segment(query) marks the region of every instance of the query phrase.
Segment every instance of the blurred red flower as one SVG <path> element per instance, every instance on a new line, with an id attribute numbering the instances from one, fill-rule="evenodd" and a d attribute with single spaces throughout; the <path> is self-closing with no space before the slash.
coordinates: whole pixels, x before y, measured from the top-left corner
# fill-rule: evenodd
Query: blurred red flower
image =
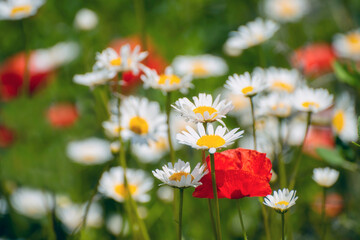
<path id="1" fill-rule="evenodd" d="M 154 69 L 158 72 L 163 72 L 167 65 L 167 63 L 164 58 L 160 55 L 158 53 L 155 49 L 154 45 L 150 39 L 147 39 L 147 50 L 149 54 L 147 58 L 144 60 L 143 64 L 149 68 Z M 129 43 L 132 50 L 138 45 L 141 47 L 141 51 L 144 51 L 143 47 L 141 43 L 141 40 L 139 36 L 135 35 L 127 38 L 117 39 L 110 43 L 110 47 L 118 51 L 119 51 L 122 46 Z M 130 71 L 123 73 L 123 79 L 126 84 L 123 88 L 124 93 L 129 93 L 141 83 L 140 77 L 142 73 L 135 75 Z"/>
<path id="2" fill-rule="evenodd" d="M 14 142 L 15 138 L 13 131 L 12 131 L 3 125 L 0 125 L 0 147 L 3 148 L 9 147 L 13 142 Z"/>
<path id="3" fill-rule="evenodd" d="M 318 154 L 316 153 L 316 149 L 319 148 L 325 148 L 332 149 L 335 147 L 335 143 L 333 133 L 330 127 L 325 126 L 316 126 L 312 125 L 311 127 L 310 125 L 309 131 L 305 140 L 304 145 L 303 151 L 313 157 L 318 158 L 319 158 Z"/>
<path id="4" fill-rule="evenodd" d="M 253 150 L 238 148 L 229 150 L 219 153 L 215 153 L 215 169 L 218 197 L 221 198 L 237 199 L 245 197 L 264 196 L 271 194 L 271 189 L 269 183 L 272 174 L 270 173 L 272 166 L 271 161 L 267 158 L 265 153 L 261 153 Z M 210 170 L 210 159 L 208 156 L 206 160 L 209 171 L 201 180 L 202 184 L 195 189 L 193 196 L 199 198 L 213 198 L 212 181 Z"/>
<path id="5" fill-rule="evenodd" d="M 5 101 L 10 100 L 14 98 L 19 95 L 22 90 L 24 74 L 25 70 L 25 53 L 19 53 L 10 58 L 6 60 L 0 68 L 0 96 L 1 100 Z M 29 93 L 33 93 L 42 86 L 44 86 L 49 77 L 52 71 L 39 69 L 35 67 L 33 54 L 32 52 L 29 61 L 29 74 L 30 78 L 29 83 Z"/>
<path id="6" fill-rule="evenodd" d="M 69 103 L 58 103 L 48 108 L 46 115 L 48 120 L 53 127 L 59 128 L 63 128 L 72 126 L 76 121 L 78 117 L 78 112 L 76 108 L 73 104 Z"/>
<path id="7" fill-rule="evenodd" d="M 344 207 L 344 200 L 342 196 L 340 194 L 336 193 L 329 193 L 331 194 L 327 194 L 325 204 L 325 214 L 330 217 L 335 217 L 339 215 L 342 211 Z M 323 200 L 322 194 L 317 194 L 315 198 L 312 206 L 314 211 L 318 213 L 319 214 L 321 214 L 322 208 L 322 198 Z"/>
<path id="8" fill-rule="evenodd" d="M 292 64 L 297 68 L 302 70 L 305 75 L 311 76 L 315 77 L 328 72 L 332 72 L 332 63 L 336 58 L 335 53 L 331 45 L 326 43 L 318 43 L 314 44 L 311 44 L 300 49 L 296 50 L 292 57 Z"/>

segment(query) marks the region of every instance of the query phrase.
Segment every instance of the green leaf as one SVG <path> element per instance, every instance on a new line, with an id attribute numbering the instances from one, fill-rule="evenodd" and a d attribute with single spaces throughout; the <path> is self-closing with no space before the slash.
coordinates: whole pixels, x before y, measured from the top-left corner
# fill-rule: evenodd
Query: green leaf
<path id="1" fill-rule="evenodd" d="M 358 165 L 349 161 L 345 160 L 341 155 L 336 149 L 331 149 L 320 148 L 316 149 L 317 152 L 322 159 L 331 165 L 344 168 L 345 169 L 351 171 L 355 171 L 358 169 Z"/>
<path id="2" fill-rule="evenodd" d="M 339 80 L 345 83 L 355 87 L 360 87 L 360 76 L 357 71 L 352 70 L 350 73 L 349 69 L 346 66 L 336 61 L 333 64 L 333 66 L 335 74 Z"/>

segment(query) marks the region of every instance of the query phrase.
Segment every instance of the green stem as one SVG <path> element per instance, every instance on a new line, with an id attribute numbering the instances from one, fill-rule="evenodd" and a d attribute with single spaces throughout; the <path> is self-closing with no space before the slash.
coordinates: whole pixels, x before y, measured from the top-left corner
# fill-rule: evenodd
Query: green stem
<path id="1" fill-rule="evenodd" d="M 253 96 L 252 96 L 250 97 L 249 98 L 251 107 L 252 123 L 253 136 L 254 146 L 254 150 L 257 150 L 257 146 L 256 133 L 256 129 L 255 122 L 256 124 L 255 118 L 254 105 L 253 100 Z"/>
<path id="2" fill-rule="evenodd" d="M 285 213 L 281 213 L 282 225 L 282 240 L 285 240 L 285 216 L 284 218 Z"/>
<path id="3" fill-rule="evenodd" d="M 56 234 L 54 220 L 56 202 L 55 201 L 55 196 L 53 195 L 51 196 L 54 206 L 53 204 L 53 208 L 49 211 L 47 215 L 48 217 L 48 239 L 51 240 L 55 240 L 57 239 Z"/>
<path id="4" fill-rule="evenodd" d="M 184 190 L 185 189 L 181 188 L 179 190 L 180 195 L 179 196 L 179 208 L 178 223 L 179 227 L 178 232 L 178 240 L 181 240 L 182 238 L 182 219 L 183 203 L 183 194 Z"/>
<path id="5" fill-rule="evenodd" d="M 211 166 L 212 185 L 215 205 L 215 215 L 217 234 L 217 240 L 221 240 L 222 239 L 221 234 L 220 215 L 219 207 L 219 203 L 217 191 L 216 177 L 215 174 L 215 163 L 214 154 L 210 154 Z"/>
<path id="6" fill-rule="evenodd" d="M 279 149 L 278 155 L 279 173 L 280 183 L 280 187 L 283 188 L 287 185 L 286 175 L 286 171 L 285 164 L 283 156 L 283 144 L 282 133 L 282 123 L 283 119 L 282 118 L 278 118 L 278 124 L 279 122 L 278 131 L 278 140 L 280 148 Z"/>
<path id="7" fill-rule="evenodd" d="M 322 224 L 321 240 L 325 239 L 326 231 L 326 213 L 325 215 L 326 211 L 326 189 L 324 186 L 323 188 L 322 204 L 321 219 Z"/>
<path id="8" fill-rule="evenodd" d="M 239 198 L 236 202 L 237 207 L 239 215 L 240 223 L 242 228 L 244 239 L 245 240 L 247 240 L 247 236 L 246 231 L 243 220 L 242 213 L 240 205 L 240 200 Z"/>
<path id="9" fill-rule="evenodd" d="M 168 92 L 166 96 L 166 108 L 167 124 L 168 130 L 167 128 L 168 141 L 170 152 L 170 158 L 173 165 L 175 164 L 175 153 L 172 142 L 171 133 L 170 119 L 171 105 L 171 92 Z"/>
<path id="10" fill-rule="evenodd" d="M 147 50 L 146 31 L 146 17 L 145 12 L 144 1 L 142 0 L 134 0 L 135 13 L 136 15 L 140 30 L 140 35 L 142 47 L 142 50 L 146 51 Z"/>
<path id="11" fill-rule="evenodd" d="M 307 117 L 306 128 L 304 138 L 300 146 L 299 147 L 297 152 L 295 156 L 295 165 L 290 183 L 289 185 L 289 189 L 293 189 L 295 185 L 296 181 L 296 176 L 297 176 L 300 165 L 300 162 L 302 154 L 303 147 L 307 136 L 311 121 L 311 112 L 309 112 L 307 113 Z"/>

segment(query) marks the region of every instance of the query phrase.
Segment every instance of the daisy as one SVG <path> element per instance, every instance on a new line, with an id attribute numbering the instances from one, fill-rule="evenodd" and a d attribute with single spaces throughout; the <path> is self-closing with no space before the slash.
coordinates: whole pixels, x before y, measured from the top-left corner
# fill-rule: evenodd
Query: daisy
<path id="1" fill-rule="evenodd" d="M 152 171 L 153 175 L 158 179 L 163 182 L 161 185 L 164 184 L 177 188 L 181 188 L 196 187 L 202 184 L 200 181 L 203 176 L 209 171 L 205 170 L 206 166 L 205 164 L 201 165 L 202 164 L 198 163 L 191 173 L 190 162 L 185 162 L 179 159 L 173 166 L 172 163 L 168 163 L 168 165 L 163 166 L 161 170 L 157 169 L 154 171 Z"/>
<path id="2" fill-rule="evenodd" d="M 324 168 L 315 168 L 313 171 L 313 175 L 312 177 L 314 181 L 318 184 L 323 187 L 330 187 L 335 184 L 339 176 L 339 172 L 335 170 L 328 167 Z"/>
<path id="3" fill-rule="evenodd" d="M 248 98 L 242 94 L 238 94 L 231 91 L 227 89 L 223 89 L 222 92 L 222 94 L 225 98 L 226 99 L 232 103 L 233 107 L 233 109 L 227 114 L 234 116 L 240 117 L 243 116 L 244 113 L 250 113 L 250 103 Z"/>
<path id="4" fill-rule="evenodd" d="M 230 33 L 230 37 L 225 44 L 226 45 L 231 44 L 232 49 L 239 49 L 243 50 L 260 44 L 268 40 L 277 32 L 279 28 L 278 24 L 270 20 L 264 20 L 258 17 L 256 20 L 248 23 L 244 26 L 240 26 L 237 31 Z"/>
<path id="5" fill-rule="evenodd" d="M 104 140 L 96 138 L 89 138 L 84 140 L 78 141 L 73 141 L 68 144 L 67 149 L 67 154 L 69 158 L 75 162 L 86 165 L 101 164 L 108 161 L 112 159 L 112 155 L 110 149 L 110 143 Z"/>
<path id="6" fill-rule="evenodd" d="M 269 85 L 269 89 L 270 91 L 283 92 L 292 93 L 296 88 L 299 84 L 302 79 L 300 73 L 295 69 L 290 70 L 281 68 L 270 67 L 264 71 L 265 82 Z"/>
<path id="7" fill-rule="evenodd" d="M 358 139 L 357 130 L 357 120 L 354 103 L 349 94 L 342 94 L 336 101 L 333 115 L 332 120 L 332 129 L 343 141 L 348 142 L 355 141 Z"/>
<path id="8" fill-rule="evenodd" d="M 339 34 L 335 35 L 333 42 L 333 46 L 337 55 L 341 57 L 351 59 L 356 61 L 360 60 L 360 29 L 357 29 L 352 31 L 345 34 Z"/>
<path id="9" fill-rule="evenodd" d="M 164 92 L 169 92 L 173 91 L 180 90 L 180 92 L 185 93 L 187 92 L 189 88 L 193 87 L 192 82 L 191 84 L 192 79 L 191 75 L 185 75 L 184 77 L 180 77 L 176 75 L 173 73 L 173 69 L 171 67 L 167 67 L 164 73 L 159 75 L 158 74 L 155 70 L 147 68 L 144 68 L 143 70 L 145 74 L 141 76 L 141 78 L 144 83 L 144 87 L 149 87 L 162 90 Z"/>
<path id="10" fill-rule="evenodd" d="M 127 45 L 122 46 L 119 53 L 111 48 L 105 49 L 102 53 L 97 53 L 96 58 L 96 62 L 94 66 L 94 70 L 99 70 L 106 69 L 110 71 L 121 72 L 128 71 L 132 71 L 135 75 L 139 72 L 139 68 L 142 66 L 140 62 L 146 58 L 148 54 L 147 52 L 140 52 L 140 47 L 141 46 L 137 45 L 132 52 L 130 45 L 126 44 Z"/>
<path id="11" fill-rule="evenodd" d="M 122 167 L 113 167 L 108 171 L 103 173 L 100 180 L 99 184 L 98 191 L 104 195 L 113 199 L 119 202 L 124 202 L 126 198 L 128 193 L 124 184 L 124 171 Z M 147 173 L 142 170 L 126 169 L 126 176 L 128 184 L 129 191 L 132 197 L 135 201 L 142 202 L 146 202 L 150 201 L 150 195 L 147 193 L 153 188 L 153 179 L 148 176 Z"/>
<path id="12" fill-rule="evenodd" d="M 261 97 L 258 101 L 258 107 L 260 115 L 274 116 L 280 118 L 285 118 L 290 116 L 292 112 L 292 107 L 290 95 L 276 93 L 272 93 L 268 95 L 263 97 Z"/>
<path id="13" fill-rule="evenodd" d="M 275 191 L 274 190 L 273 195 L 268 195 L 268 196 L 264 198 L 264 200 L 263 204 L 264 204 L 272 208 L 276 211 L 280 213 L 284 213 L 288 211 L 289 208 L 293 206 L 298 198 L 296 195 L 296 191 L 293 190 L 289 192 L 289 190 L 285 188 L 282 190 Z"/>
<path id="14" fill-rule="evenodd" d="M 28 217 L 35 219 L 39 219 L 45 216 L 52 208 L 53 202 L 49 193 L 39 190 L 32 189 L 23 187 L 25 188 L 18 188 L 11 194 L 10 199 L 11 204 L 16 211 Z"/>
<path id="15" fill-rule="evenodd" d="M 133 154 L 138 158 L 140 162 L 145 163 L 155 163 L 157 162 L 167 154 L 169 150 L 168 140 L 166 135 L 164 136 L 159 135 L 154 140 L 150 140 L 149 139 L 148 144 L 132 144 L 131 149 Z"/>
<path id="16" fill-rule="evenodd" d="M 106 135 L 111 138 L 117 138 L 119 137 L 119 133 L 124 129 L 120 126 L 119 121 L 119 117 L 113 114 L 112 113 L 109 120 L 102 123 L 102 127 L 104 128 L 105 132 Z"/>
<path id="17" fill-rule="evenodd" d="M 296 90 L 293 95 L 292 102 L 294 108 L 300 111 L 316 113 L 326 109 L 330 107 L 332 105 L 333 101 L 333 95 L 329 94 L 328 90 L 324 89 L 314 89 L 306 87 L 302 87 L 302 88 Z"/>
<path id="18" fill-rule="evenodd" d="M 207 124 L 207 134 L 203 125 L 204 124 L 198 123 L 196 132 L 192 127 L 186 127 L 187 131 L 183 131 L 177 134 L 176 139 L 182 144 L 188 145 L 194 148 L 199 149 L 208 149 L 211 154 L 215 153 L 217 148 L 224 148 L 234 143 L 235 140 L 241 137 L 244 131 L 237 132 L 239 128 L 234 129 L 226 134 L 227 129 L 226 127 L 218 126 L 214 132 L 214 126 L 210 123 Z"/>
<path id="19" fill-rule="evenodd" d="M 111 214 L 106 221 L 106 227 L 109 232 L 116 236 L 120 235 L 123 237 L 127 236 L 129 233 L 129 226 L 128 221 L 127 221 L 119 214 Z"/>
<path id="20" fill-rule="evenodd" d="M 306 0 L 265 0 L 265 13 L 271 18 L 278 21 L 285 22 L 295 22 L 301 19 L 309 10 L 309 2 Z"/>
<path id="21" fill-rule="evenodd" d="M 105 69 L 101 70 L 87 73 L 80 75 L 78 74 L 74 76 L 73 81 L 78 84 L 90 87 L 90 88 L 94 88 L 95 86 L 100 85 L 106 84 L 109 80 L 114 78 L 115 77 L 117 73 L 114 71 L 109 71 Z"/>
<path id="22" fill-rule="evenodd" d="M 77 204 L 73 203 L 69 200 L 65 203 L 60 202 L 59 205 L 56 209 L 56 214 L 59 219 L 64 225 L 68 231 L 68 232 L 72 232 L 81 225 L 83 220 L 87 204 L 86 203 L 82 204 Z M 101 207 L 98 202 L 93 202 L 90 207 L 86 220 L 86 225 L 92 227 L 98 228 L 102 226 L 103 222 L 103 211 Z"/>
<path id="23" fill-rule="evenodd" d="M 168 203 L 173 202 L 174 198 L 174 190 L 173 188 L 168 186 L 169 185 L 164 185 L 160 187 L 159 188 L 157 191 L 157 197 L 164 202 Z"/>
<path id="24" fill-rule="evenodd" d="M 235 74 L 233 76 L 229 76 L 228 80 L 226 82 L 224 87 L 236 94 L 241 94 L 247 97 L 251 97 L 262 91 L 266 88 L 267 88 L 267 84 L 265 83 L 263 75 L 264 75 L 262 70 L 257 68 L 251 76 L 249 72 L 245 72 L 245 73 L 241 75 Z"/>
<path id="25" fill-rule="evenodd" d="M 166 134 L 167 127 L 166 122 L 166 115 L 161 113 L 159 104 L 156 102 L 151 102 L 145 98 L 139 98 L 131 96 L 123 101 L 120 109 L 121 113 L 121 117 L 122 135 L 125 140 L 131 139 L 135 144 L 135 142 L 145 144 L 151 139 L 155 140 L 158 134 L 162 135 Z"/>
<path id="26" fill-rule="evenodd" d="M 26 18 L 35 15 L 37 11 L 45 2 L 44 0 L 9 0 L 5 1 L 1 1 L 0 4 L 0 21 L 1 19 L 12 20 L 16 20 Z"/>
<path id="27" fill-rule="evenodd" d="M 80 9 L 76 14 L 74 22 L 75 27 L 80 30 L 84 30 L 85 31 L 90 30 L 96 27 L 98 23 L 98 18 L 97 14 L 93 11 L 89 9 L 83 8 L 84 9 Z"/>
<path id="28" fill-rule="evenodd" d="M 203 123 L 208 122 L 218 121 L 224 124 L 221 120 L 221 118 L 225 118 L 227 113 L 232 110 L 233 106 L 231 102 L 226 100 L 220 100 L 220 95 L 218 95 L 214 101 L 211 94 L 200 93 L 198 97 L 193 97 L 194 104 L 189 99 L 185 97 L 178 100 L 174 103 L 176 104 L 171 106 L 182 115 L 187 121 L 191 121 L 196 123 L 199 122 Z"/>
<path id="29" fill-rule="evenodd" d="M 203 55 L 193 56 L 179 56 L 174 59 L 172 65 L 175 72 L 181 76 L 187 75 L 191 75 L 195 78 L 200 78 L 215 77 L 224 75 L 228 71 L 228 67 L 226 63 L 222 58 L 208 54 Z"/>
<path id="30" fill-rule="evenodd" d="M 236 57 L 241 55 L 243 51 L 243 49 L 240 49 L 238 46 L 238 39 L 234 37 L 230 37 L 225 43 L 223 47 L 223 52 L 224 50 L 225 54 L 232 57 Z"/>

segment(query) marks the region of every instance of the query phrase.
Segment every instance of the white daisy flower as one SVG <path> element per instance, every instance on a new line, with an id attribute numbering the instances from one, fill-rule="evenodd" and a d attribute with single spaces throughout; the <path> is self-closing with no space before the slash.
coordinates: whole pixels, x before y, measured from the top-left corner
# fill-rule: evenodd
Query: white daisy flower
<path id="1" fill-rule="evenodd" d="M 84 9 L 81 9 L 77 12 L 75 17 L 74 24 L 77 29 L 83 30 L 85 31 L 93 29 L 97 26 L 98 22 L 98 18 L 97 14 L 93 11 L 89 9 L 86 8 L 82 8 Z"/>
<path id="2" fill-rule="evenodd" d="M 8 0 L 6 1 L 1 1 L 0 4 L 0 20 L 4 19 L 7 20 L 16 20 L 26 18 L 32 16 L 36 14 L 38 10 L 45 2 L 44 0 Z"/>
<path id="3" fill-rule="evenodd" d="M 164 185 L 160 187 L 159 188 L 157 191 L 157 194 L 158 198 L 164 202 L 171 203 L 169 202 L 173 202 L 174 198 L 174 190 L 173 188 L 166 185 Z"/>
<path id="4" fill-rule="evenodd" d="M 208 149 L 211 154 L 215 153 L 217 148 L 224 148 L 234 143 L 235 140 L 241 137 L 244 131 L 239 131 L 238 133 L 239 128 L 234 129 L 227 133 L 226 134 L 227 129 L 226 127 L 218 126 L 214 132 L 214 126 L 210 123 L 207 124 L 207 133 L 202 123 L 197 123 L 197 132 L 191 127 L 186 127 L 187 131 L 183 131 L 180 133 L 178 133 L 176 137 L 180 144 L 185 144 L 197 149 Z"/>
<path id="5" fill-rule="evenodd" d="M 319 185 L 323 187 L 327 187 L 328 188 L 334 185 L 337 180 L 339 176 L 339 172 L 336 170 L 327 167 L 325 168 L 315 168 L 313 171 L 313 175 L 312 177 L 315 182 Z"/>
<path id="6" fill-rule="evenodd" d="M 269 85 L 269 90 L 271 91 L 282 92 L 292 93 L 301 82 L 302 79 L 300 73 L 295 69 L 290 69 L 292 70 L 280 68 L 270 67 L 264 71 L 265 82 Z"/>
<path id="7" fill-rule="evenodd" d="M 200 93 L 198 97 L 197 96 L 193 97 L 194 104 L 186 97 L 178 99 L 172 107 L 182 115 L 187 121 L 191 121 L 196 123 L 199 122 L 209 122 L 218 121 L 224 124 L 221 120 L 221 118 L 226 118 L 227 113 L 232 110 L 233 106 L 231 102 L 226 100 L 220 100 L 220 95 L 218 95 L 214 101 L 211 94 Z"/>
<path id="8" fill-rule="evenodd" d="M 148 144 L 132 144 L 131 149 L 133 154 L 138 158 L 140 162 L 145 163 L 155 163 L 157 162 L 167 154 L 169 150 L 168 140 L 166 135 L 164 136 L 157 136 L 154 140 L 150 140 L 149 139 Z"/>
<path id="9" fill-rule="evenodd" d="M 290 95 L 285 94 L 273 93 L 269 94 L 269 95 L 261 97 L 257 102 L 258 108 L 257 108 L 260 115 L 274 116 L 277 117 L 281 118 L 285 118 L 290 116 L 292 112 L 292 108 L 291 99 Z"/>
<path id="10" fill-rule="evenodd" d="M 90 88 L 94 88 L 95 86 L 100 85 L 106 84 L 109 80 L 114 78 L 115 77 L 117 73 L 113 71 L 109 71 L 105 69 L 97 71 L 96 71 L 83 74 L 78 74 L 74 76 L 73 81 L 78 84 L 90 87 Z"/>
<path id="11" fill-rule="evenodd" d="M 119 119 L 117 115 L 111 115 L 109 120 L 102 123 L 102 127 L 104 128 L 105 132 L 106 135 L 111 138 L 117 138 L 119 137 L 119 133 L 124 129 L 120 126 L 119 121 Z"/>
<path id="12" fill-rule="evenodd" d="M 251 97 L 262 91 L 268 87 L 266 81 L 265 83 L 264 74 L 262 70 L 258 68 L 258 70 L 257 68 L 251 76 L 249 72 L 245 72 L 245 73 L 241 75 L 235 74 L 233 76 L 229 76 L 227 81 L 226 82 L 224 87 L 236 94 L 241 94 L 247 97 Z"/>
<path id="13" fill-rule="evenodd" d="M 38 49 L 30 56 L 31 60 L 32 68 L 34 68 L 38 71 L 51 71 L 61 66 L 71 62 L 79 56 L 80 48 L 78 43 L 72 42 L 60 42 L 52 47 L 45 49 Z"/>
<path id="14" fill-rule="evenodd" d="M 237 49 L 241 50 L 249 48 L 262 43 L 266 41 L 272 37 L 279 28 L 278 24 L 270 20 L 265 20 L 258 18 L 254 21 L 250 22 L 245 25 L 239 27 L 238 30 L 230 33 L 230 37 L 224 45 L 230 45 L 232 49 Z"/>
<path id="15" fill-rule="evenodd" d="M 75 162 L 86 165 L 101 164 L 108 161 L 112 159 L 112 155 L 110 149 L 110 143 L 104 140 L 96 138 L 89 138 L 84 140 L 78 141 L 74 141 L 70 142 L 67 146 L 67 156 Z"/>
<path id="16" fill-rule="evenodd" d="M 240 49 L 238 45 L 238 39 L 234 37 L 229 37 L 223 46 L 223 50 L 227 56 L 236 57 L 241 55 L 243 51 L 243 49 Z"/>
<path id="17" fill-rule="evenodd" d="M 151 102 L 145 98 L 139 98 L 131 96 L 122 101 L 121 107 L 120 109 L 121 113 L 121 117 L 122 135 L 125 140 L 130 139 L 134 142 L 145 144 L 151 139 L 155 140 L 157 135 L 165 135 L 167 130 L 166 119 L 166 115 L 161 113 L 159 104 L 156 102 Z"/>
<path id="18" fill-rule="evenodd" d="M 343 141 L 348 142 L 356 141 L 358 139 L 357 128 L 357 120 L 354 103 L 349 94 L 343 93 L 336 101 L 335 106 L 332 118 L 332 128 L 335 134 L 339 136 Z"/>
<path id="19" fill-rule="evenodd" d="M 190 162 L 185 162 L 179 159 L 173 166 L 172 163 L 168 163 L 168 165 L 164 165 L 161 170 L 157 169 L 154 171 L 152 171 L 153 175 L 158 179 L 163 182 L 161 185 L 164 184 L 177 188 L 181 188 L 196 187 L 203 183 L 199 182 L 204 175 L 207 174 L 206 165 L 198 163 L 191 173 Z"/>
<path id="20" fill-rule="evenodd" d="M 333 42 L 333 46 L 337 55 L 341 57 L 351 59 L 356 61 L 360 60 L 360 29 L 357 29 L 352 31 L 345 34 L 339 34 L 335 35 Z"/>
<path id="21" fill-rule="evenodd" d="M 232 111 L 231 111 L 227 114 L 234 116 L 240 117 L 241 116 L 245 113 L 248 112 L 250 113 L 250 103 L 248 98 L 242 94 L 238 94 L 231 91 L 227 89 L 223 89 L 222 92 L 223 97 L 232 103 L 233 107 Z"/>
<path id="22" fill-rule="evenodd" d="M 289 190 L 285 188 L 282 190 L 275 191 L 274 190 L 273 195 L 269 195 L 264 198 L 264 200 L 263 204 L 264 204 L 272 208 L 276 211 L 280 213 L 284 213 L 288 211 L 288 209 L 294 205 L 295 205 L 296 201 L 298 198 L 296 195 L 296 191 L 292 190 L 289 193 Z"/>
<path id="23" fill-rule="evenodd" d="M 122 167 L 113 167 L 108 171 L 103 173 L 99 183 L 98 191 L 104 195 L 113 199 L 119 202 L 124 202 L 126 198 L 128 193 L 124 184 L 124 171 Z M 146 202 L 150 201 L 150 195 L 147 193 L 153 188 L 153 179 L 148 176 L 146 172 L 142 170 L 126 169 L 126 176 L 128 184 L 129 191 L 132 197 L 135 201 L 142 202 Z"/>
<path id="24" fill-rule="evenodd" d="M 10 199 L 11 204 L 17 212 L 31 218 L 35 219 L 39 219 L 45 216 L 51 210 L 53 206 L 53 202 L 49 193 L 39 190 L 32 189 L 23 187 L 25 188 L 18 188 L 11 194 Z"/>
<path id="25" fill-rule="evenodd" d="M 175 73 L 181 76 L 187 75 L 191 75 L 195 78 L 201 78 L 214 77 L 221 76 L 227 73 L 228 67 L 226 63 L 222 58 L 208 54 L 203 55 L 193 56 L 179 56 L 174 59 L 172 65 L 174 69 Z"/>
<path id="26" fill-rule="evenodd" d="M 127 220 L 126 222 L 120 214 L 112 214 L 106 221 L 106 227 L 109 232 L 114 235 L 117 236 L 121 234 L 123 235 L 121 236 L 127 236 L 129 233 L 129 225 Z"/>
<path id="27" fill-rule="evenodd" d="M 330 107 L 333 103 L 333 95 L 329 94 L 328 90 L 324 89 L 314 89 L 306 87 L 304 87 L 297 89 L 294 93 L 292 99 L 292 101 L 294 108 L 300 111 L 316 113 L 326 109 Z"/>
<path id="28" fill-rule="evenodd" d="M 109 48 L 105 49 L 102 53 L 97 53 L 96 58 L 96 62 L 94 66 L 94 70 L 99 70 L 106 69 L 110 71 L 121 72 L 127 71 L 131 71 L 135 74 L 139 73 L 139 68 L 142 66 L 140 62 L 146 58 L 148 54 L 147 52 L 140 52 L 140 47 L 141 46 L 137 45 L 132 52 L 129 44 L 125 44 L 127 45 L 122 46 L 119 53 L 114 50 L 115 49 Z"/>
<path id="29" fill-rule="evenodd" d="M 71 201 L 65 204 L 60 204 L 56 209 L 56 214 L 59 219 L 64 225 L 68 231 L 68 232 L 72 232 L 81 225 L 83 220 L 87 204 L 87 203 L 82 204 L 78 204 L 72 203 Z M 86 226 L 91 227 L 98 228 L 102 226 L 103 222 L 103 211 L 101 207 L 97 202 L 93 202 L 90 207 L 89 210 L 86 221 Z"/>
<path id="30" fill-rule="evenodd" d="M 164 74 L 160 74 L 159 76 L 155 69 L 144 68 L 143 70 L 145 74 L 141 76 L 141 78 L 144 83 L 144 87 L 148 88 L 149 87 L 162 90 L 164 92 L 169 92 L 179 90 L 183 93 L 187 93 L 188 89 L 193 87 L 193 84 L 191 83 L 192 79 L 191 75 L 186 75 L 182 77 L 177 76 L 173 73 L 173 69 L 171 67 L 167 67 L 165 70 Z"/>
<path id="31" fill-rule="evenodd" d="M 283 22 L 295 22 L 300 20 L 304 15 L 308 13 L 309 9 L 309 2 L 306 0 L 265 0 L 264 5 L 264 9 L 266 14 L 271 18 L 278 21 Z"/>

